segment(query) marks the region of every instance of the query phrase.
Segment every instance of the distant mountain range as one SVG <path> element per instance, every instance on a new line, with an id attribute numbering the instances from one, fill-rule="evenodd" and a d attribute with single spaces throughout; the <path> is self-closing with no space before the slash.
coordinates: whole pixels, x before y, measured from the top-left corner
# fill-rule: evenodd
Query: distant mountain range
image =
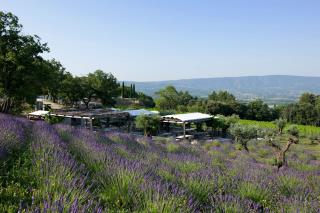
<path id="1" fill-rule="evenodd" d="M 126 84 L 135 83 L 137 91 L 141 91 L 149 95 L 154 96 L 156 91 L 169 85 L 173 85 L 179 90 L 188 90 L 193 95 L 204 97 L 213 91 L 226 90 L 234 94 L 239 100 L 248 101 L 259 98 L 269 103 L 282 103 L 295 101 L 303 92 L 310 92 L 320 94 L 320 77 L 293 76 L 283 75 L 270 75 L 268 76 L 256 76 L 234 77 L 206 78 L 161 81 L 139 82 L 126 82 Z"/>

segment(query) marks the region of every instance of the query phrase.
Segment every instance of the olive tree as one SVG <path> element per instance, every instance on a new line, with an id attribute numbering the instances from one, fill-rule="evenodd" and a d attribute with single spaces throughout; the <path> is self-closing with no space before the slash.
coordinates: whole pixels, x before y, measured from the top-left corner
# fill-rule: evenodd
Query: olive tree
<path id="1" fill-rule="evenodd" d="M 256 126 L 250 125 L 243 125 L 236 123 L 238 124 L 234 124 L 229 128 L 229 132 L 233 137 L 236 143 L 239 143 L 246 151 L 250 151 L 249 150 L 247 145 L 250 140 L 257 138 L 258 133 L 258 129 Z"/>
<path id="2" fill-rule="evenodd" d="M 160 117 L 155 115 L 151 116 L 147 115 L 140 115 L 136 117 L 135 123 L 136 127 L 144 130 L 144 135 L 146 136 L 153 133 L 156 133 L 158 129 L 160 121 Z"/>
<path id="3" fill-rule="evenodd" d="M 215 128 L 218 128 L 222 130 L 222 137 L 225 137 L 228 129 L 229 127 L 238 122 L 239 118 L 239 116 L 238 115 L 226 116 L 221 115 L 217 115 L 214 120 L 215 121 L 214 126 L 215 124 Z"/>
<path id="4" fill-rule="evenodd" d="M 265 137 L 267 144 L 274 148 L 275 152 L 275 166 L 277 166 L 278 172 L 280 168 L 286 165 L 287 165 L 286 158 L 286 154 L 292 144 L 297 144 L 299 141 L 299 130 L 297 126 L 295 125 L 291 125 L 287 130 L 288 138 L 287 143 L 282 146 L 276 141 L 276 136 L 275 134 L 271 134 L 268 131 L 266 135 L 265 133 Z"/>
<path id="5" fill-rule="evenodd" d="M 280 118 L 278 119 L 277 119 L 273 122 L 277 127 L 279 135 L 280 134 L 284 133 L 283 132 L 283 129 L 286 127 L 287 123 L 288 122 L 284 119 Z"/>

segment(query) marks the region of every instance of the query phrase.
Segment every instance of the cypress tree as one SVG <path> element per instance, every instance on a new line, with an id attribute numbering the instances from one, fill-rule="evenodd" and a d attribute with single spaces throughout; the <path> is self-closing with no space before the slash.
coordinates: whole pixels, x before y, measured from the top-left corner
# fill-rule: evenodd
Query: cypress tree
<path id="1" fill-rule="evenodd" d="M 135 88 L 135 84 L 133 84 L 133 96 L 135 99 L 136 95 Z"/>
<path id="2" fill-rule="evenodd" d="M 130 98 L 132 98 L 132 91 L 133 87 L 131 83 L 130 85 Z"/>
<path id="3" fill-rule="evenodd" d="M 125 95 L 124 92 L 125 94 L 125 89 L 124 82 L 122 82 L 122 86 L 121 95 L 123 99 Z"/>

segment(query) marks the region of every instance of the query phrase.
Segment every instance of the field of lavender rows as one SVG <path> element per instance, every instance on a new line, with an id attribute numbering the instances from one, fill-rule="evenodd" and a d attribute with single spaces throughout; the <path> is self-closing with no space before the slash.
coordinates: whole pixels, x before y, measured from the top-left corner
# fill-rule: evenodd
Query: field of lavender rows
<path id="1" fill-rule="evenodd" d="M 320 156 L 306 145 L 293 146 L 288 155 L 288 166 L 278 171 L 272 164 L 274 156 L 272 148 L 262 142 L 254 141 L 249 144 L 250 153 L 239 151 L 233 143 L 215 141 L 208 143 L 195 145 L 172 142 L 162 139 L 150 139 L 119 133 L 95 133 L 88 130 L 62 125 L 50 125 L 44 122 L 32 122 L 25 119 L 0 114 L 0 212 L 126 212 L 320 212 Z"/>

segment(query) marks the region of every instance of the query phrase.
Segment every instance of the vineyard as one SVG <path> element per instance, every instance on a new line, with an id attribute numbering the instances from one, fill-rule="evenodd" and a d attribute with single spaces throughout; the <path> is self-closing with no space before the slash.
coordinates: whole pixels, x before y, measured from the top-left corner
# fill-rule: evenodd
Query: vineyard
<path id="1" fill-rule="evenodd" d="M 239 150 L 234 143 L 214 141 L 194 145 L 174 142 L 167 139 L 152 139 L 114 132 L 108 133 L 100 133 L 64 125 L 50 125 L 44 122 L 33 122 L 21 118 L 0 114 L 0 212 L 30 211 L 41 212 L 211 212 L 318 212 L 320 208 L 320 154 L 313 150 L 319 149 L 319 144 L 313 145 L 306 143 L 294 145 L 287 155 L 288 165 L 278 171 L 274 164 L 274 150 L 262 141 L 251 140 L 248 147 L 250 151 Z M 258 122 L 265 127 L 272 127 L 271 123 Z M 305 132 L 314 130 L 306 127 Z M 240 121 L 247 124 L 252 121 Z M 281 138 L 285 140 L 285 135 Z"/>
<path id="2" fill-rule="evenodd" d="M 243 120 L 243 119 L 238 122 L 245 125 L 255 125 L 262 128 L 276 128 L 276 126 L 273 122 L 263 121 L 247 120 Z M 311 134 L 315 134 L 320 135 L 320 127 L 304 125 L 297 125 L 298 128 L 301 134 L 301 135 L 306 137 Z"/>

